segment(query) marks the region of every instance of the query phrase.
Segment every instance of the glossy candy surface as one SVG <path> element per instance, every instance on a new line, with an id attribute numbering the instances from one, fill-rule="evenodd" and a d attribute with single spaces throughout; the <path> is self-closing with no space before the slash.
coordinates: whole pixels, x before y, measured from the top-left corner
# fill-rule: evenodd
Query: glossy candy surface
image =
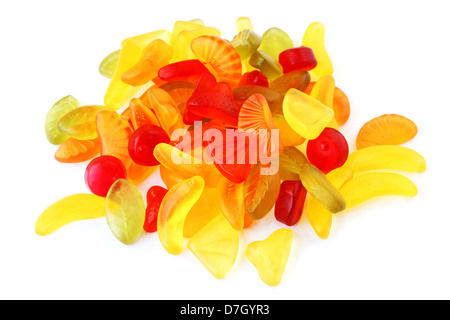
<path id="1" fill-rule="evenodd" d="M 127 179 L 127 171 L 125 167 L 122 162 L 118 159 L 112 156 L 104 155 L 96 158 L 91 161 L 86 168 L 85 173 L 85 182 L 91 191 L 93 193 L 99 196 L 106 197 L 107 193 L 114 182 L 119 179 Z"/>
<path id="2" fill-rule="evenodd" d="M 145 220 L 143 228 L 146 232 L 151 233 L 157 231 L 157 219 L 160 206 L 162 201 L 164 197 L 168 191 L 167 189 L 159 186 L 151 186 L 147 192 L 146 197 L 147 202 Z"/>
<path id="3" fill-rule="evenodd" d="M 325 47 L 325 28 L 323 24 L 319 22 L 312 22 L 305 31 L 302 42 L 302 46 L 308 47 L 312 49 L 315 55 L 317 62 L 317 66 L 311 70 L 311 74 L 317 79 L 324 75 L 333 75 L 333 66 Z"/>
<path id="4" fill-rule="evenodd" d="M 270 236 L 263 240 L 253 242 L 248 245 L 246 249 L 246 256 L 253 265 L 255 266 L 262 281 L 268 285 L 275 286 L 281 282 L 290 253 L 293 240 L 293 231 L 288 228 L 282 228 L 273 232 Z"/>
<path id="5" fill-rule="evenodd" d="M 270 81 L 281 75 L 283 71 L 281 64 L 275 59 L 268 54 L 258 48 L 251 56 L 249 61 L 250 65 L 261 71 L 264 76 Z"/>
<path id="6" fill-rule="evenodd" d="M 94 139 L 98 137 L 97 131 L 96 120 L 96 116 L 100 111 L 105 110 L 105 106 L 84 106 L 75 109 L 71 111 L 61 118 L 57 126 L 59 131 L 64 134 L 71 137 L 82 140 L 87 140 Z"/>
<path id="7" fill-rule="evenodd" d="M 234 37 L 230 43 L 235 48 L 241 59 L 241 60 L 245 60 L 249 58 L 258 48 L 261 42 L 261 37 L 255 32 L 249 29 L 246 29 L 241 31 Z"/>
<path id="8" fill-rule="evenodd" d="M 261 38 L 261 43 L 259 47 L 260 50 L 266 53 L 273 59 L 278 62 L 280 53 L 286 50 L 294 47 L 293 41 L 288 34 L 279 28 L 274 27 L 269 29 L 264 32 Z"/>
<path id="9" fill-rule="evenodd" d="M 315 57 L 312 49 L 304 46 L 293 48 L 281 52 L 279 55 L 279 61 L 283 68 L 283 72 L 286 73 L 297 70 L 303 70 L 308 71 L 314 69 L 317 65 L 317 61 Z"/>
<path id="10" fill-rule="evenodd" d="M 56 151 L 54 156 L 57 161 L 63 163 L 77 163 L 89 160 L 100 154 L 100 139 L 88 140 L 80 140 L 73 138 L 69 138 L 62 143 Z"/>
<path id="11" fill-rule="evenodd" d="M 110 79 L 111 79 L 114 74 L 119 58 L 121 51 L 120 49 L 111 53 L 103 59 L 99 66 L 99 72 L 104 76 Z"/>
<path id="12" fill-rule="evenodd" d="M 65 141 L 70 137 L 63 134 L 58 130 L 58 123 L 62 117 L 63 117 L 68 113 L 76 108 L 80 107 L 80 103 L 72 96 L 68 95 L 59 100 L 51 107 L 46 116 L 45 121 L 45 131 L 47 139 L 51 144 L 59 145 Z"/>
<path id="13" fill-rule="evenodd" d="M 117 239 L 124 244 L 128 245 L 133 243 L 138 237 L 142 231 L 145 219 L 145 203 L 139 190 L 130 182 L 124 179 L 118 179 L 112 185 L 106 197 L 106 220 L 112 232 Z"/>
<path id="14" fill-rule="evenodd" d="M 274 213 L 276 220 L 285 224 L 288 226 L 293 226 L 298 222 L 302 215 L 304 205 L 307 192 L 300 181 L 294 181 L 286 180 L 281 183 L 280 192 L 277 201 L 276 201 Z"/>
<path id="15" fill-rule="evenodd" d="M 243 228 L 244 224 L 245 207 L 244 202 L 244 183 L 235 183 L 231 181 L 224 177 L 220 177 L 217 187 L 217 200 L 220 207 L 224 216 L 232 227 L 237 230 L 241 230 Z"/>
<path id="16" fill-rule="evenodd" d="M 253 70 L 255 71 L 246 72 L 242 77 L 240 81 L 238 86 L 251 85 L 256 85 L 265 87 L 269 87 L 269 83 L 266 77 L 258 70 Z"/>
<path id="17" fill-rule="evenodd" d="M 158 160 L 154 157 L 153 152 L 156 145 L 160 143 L 169 143 L 170 139 L 166 132 L 158 126 L 151 125 L 147 125 L 139 128 L 135 131 L 134 131 L 130 137 L 128 145 L 128 151 L 131 158 L 135 163 L 140 165 L 147 166 L 155 166 L 159 164 Z"/>

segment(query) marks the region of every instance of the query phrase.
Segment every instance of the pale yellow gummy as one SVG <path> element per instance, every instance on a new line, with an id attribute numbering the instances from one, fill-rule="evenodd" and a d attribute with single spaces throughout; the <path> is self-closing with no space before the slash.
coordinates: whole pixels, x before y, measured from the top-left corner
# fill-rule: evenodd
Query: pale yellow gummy
<path id="1" fill-rule="evenodd" d="M 263 51 L 273 58 L 275 61 L 279 61 L 279 54 L 285 50 L 290 49 L 294 47 L 293 41 L 292 40 L 287 33 L 280 29 L 275 27 L 266 30 L 261 38 L 261 43 L 259 49 Z"/>
<path id="2" fill-rule="evenodd" d="M 246 29 L 253 30 L 252 22 L 251 22 L 250 18 L 246 17 L 239 17 L 236 21 L 236 26 L 237 32 L 241 32 L 241 31 Z"/>
<path id="3" fill-rule="evenodd" d="M 410 172 L 424 172 L 426 169 L 426 161 L 422 155 L 411 149 L 403 146 L 393 145 L 382 145 L 378 146 L 374 146 L 365 148 L 352 152 L 349 156 L 344 166 L 352 169 L 357 173 L 375 170 L 396 170 Z"/>
<path id="4" fill-rule="evenodd" d="M 105 199 L 106 198 L 91 194 L 75 194 L 63 198 L 54 203 L 44 210 L 36 221 L 35 227 L 35 231 L 37 234 L 42 236 L 51 234 L 56 230 L 70 222 L 78 220 L 99 218 L 105 216 Z"/>
<path id="5" fill-rule="evenodd" d="M 333 68 L 332 63 L 325 48 L 325 28 L 323 24 L 319 22 L 314 22 L 309 25 L 304 34 L 302 42 L 302 46 L 310 47 L 313 51 L 317 62 L 317 66 L 312 70 L 310 72 L 312 80 L 316 80 L 325 75 L 333 75 Z"/>
<path id="6" fill-rule="evenodd" d="M 290 88 L 287 92 L 283 101 L 283 112 L 286 120 L 293 130 L 306 139 L 311 140 L 317 138 L 323 130 L 330 122 L 334 116 L 334 111 L 318 100 L 303 92 L 293 88 Z"/>
<path id="7" fill-rule="evenodd" d="M 331 75 L 324 75 L 318 79 L 311 91 L 310 96 L 318 100 L 328 107 L 333 111 L 333 101 L 335 89 L 335 78 Z M 339 129 L 339 127 L 334 116 L 333 117 L 330 122 L 327 126 L 332 128 Z"/>

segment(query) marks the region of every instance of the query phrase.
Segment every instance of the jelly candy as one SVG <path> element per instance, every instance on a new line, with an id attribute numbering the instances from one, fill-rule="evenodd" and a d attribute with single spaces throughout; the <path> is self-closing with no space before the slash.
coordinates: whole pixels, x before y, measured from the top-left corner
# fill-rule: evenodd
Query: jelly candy
<path id="1" fill-rule="evenodd" d="M 237 230 L 241 230 L 244 225 L 244 216 L 245 212 L 244 199 L 244 182 L 239 183 L 235 183 L 222 176 L 219 180 L 217 187 L 217 200 L 222 211 L 224 216 L 232 227 Z"/>
<path id="2" fill-rule="evenodd" d="M 98 137 L 96 125 L 96 117 L 99 112 L 106 109 L 102 106 L 84 106 L 75 109 L 71 111 L 61 118 L 57 126 L 59 131 L 64 134 L 71 137 L 81 140 L 87 140 L 94 139 Z"/>
<path id="3" fill-rule="evenodd" d="M 329 237 L 330 231 L 332 224 L 333 214 L 324 207 L 318 200 L 313 197 L 308 197 L 306 204 L 306 211 L 307 217 L 311 225 L 318 236 L 322 239 L 326 239 Z M 354 175 L 353 170 L 345 167 L 340 167 L 328 173 L 326 176 L 332 185 L 339 189 L 348 181 L 353 178 Z"/>
<path id="4" fill-rule="evenodd" d="M 185 219 L 183 229 L 183 236 L 187 238 L 191 238 L 193 236 L 217 216 L 223 216 L 222 211 L 219 206 L 218 201 L 215 201 L 217 194 L 217 189 L 205 187 L 200 197 L 190 210 Z"/>
<path id="5" fill-rule="evenodd" d="M 248 212 L 252 219 L 257 220 L 262 218 L 268 214 L 275 204 L 279 194 L 281 181 L 279 173 L 271 175 L 265 175 L 261 174 L 261 165 L 254 165 L 245 183 L 244 190 L 244 202 L 246 211 Z"/>
<path id="6" fill-rule="evenodd" d="M 113 111 L 104 110 L 99 112 L 96 119 L 98 135 L 99 135 L 101 146 L 101 155 L 110 155 L 117 158 L 127 167 L 132 163 L 128 150 L 128 143 L 133 130 L 127 120 L 117 113 Z"/>
<path id="7" fill-rule="evenodd" d="M 263 86 L 257 85 L 244 85 L 233 89 L 233 94 L 234 98 L 238 105 L 242 105 L 249 97 L 257 93 L 262 94 L 265 98 L 267 102 L 272 113 L 282 114 L 282 108 L 283 96 L 274 90 Z"/>
<path id="8" fill-rule="evenodd" d="M 172 57 L 172 48 L 167 43 L 160 39 L 155 39 L 145 47 L 138 62 L 128 70 L 121 75 L 121 80 L 126 83 L 133 86 L 138 86 L 143 85 L 149 82 L 157 76 L 158 76 L 158 70 L 162 67 L 169 63 Z"/>
<path id="9" fill-rule="evenodd" d="M 104 101 L 104 105 L 110 109 L 117 110 L 127 105 L 132 98 L 142 90 L 140 86 L 137 87 L 124 83 L 121 79 L 122 74 L 128 70 L 137 63 L 145 47 L 155 39 L 160 39 L 168 43 L 170 38 L 170 32 L 166 30 L 159 30 L 129 38 L 122 41 L 120 54 L 117 66 L 112 77 L 109 85 L 105 93 Z"/>
<path id="10" fill-rule="evenodd" d="M 300 181 L 294 181 L 286 180 L 281 183 L 279 195 L 275 205 L 274 215 L 277 221 L 284 223 L 288 226 L 292 226 L 296 224 L 300 219 L 302 214 L 306 196 L 307 192 Z"/>
<path id="11" fill-rule="evenodd" d="M 99 66 L 99 72 L 104 76 L 110 79 L 113 77 L 119 58 L 121 52 L 121 48 L 111 53 L 103 59 Z"/>
<path id="12" fill-rule="evenodd" d="M 159 164 L 158 160 L 154 157 L 153 152 L 156 145 L 160 143 L 169 143 L 170 139 L 166 132 L 158 126 L 151 125 L 147 125 L 139 128 L 135 131 L 133 133 L 130 137 L 128 145 L 128 151 L 131 158 L 135 163 L 144 166 L 155 166 Z"/>
<path id="13" fill-rule="evenodd" d="M 70 222 L 78 220 L 98 218 L 104 216 L 105 216 L 105 198 L 90 194 L 75 194 L 61 199 L 51 205 L 43 211 L 37 220 L 35 226 L 35 233 L 42 236 L 51 234 L 51 233 Z"/>
<path id="14" fill-rule="evenodd" d="M 265 87 L 269 87 L 269 83 L 266 77 L 258 70 L 253 70 L 255 71 L 246 72 L 242 77 L 238 85 L 238 86 L 251 85 L 256 85 Z"/>
<path id="15" fill-rule="evenodd" d="M 374 197 L 393 195 L 408 197 L 414 197 L 417 193 L 417 189 L 414 183 L 409 179 L 397 173 L 385 172 L 372 172 L 366 173 L 357 176 L 345 183 L 340 190 L 342 194 L 345 198 L 347 203 L 347 209 L 355 207 Z"/>
<path id="16" fill-rule="evenodd" d="M 279 137 L 283 146 L 298 146 L 302 144 L 306 140 L 302 136 L 298 135 L 290 126 L 287 122 L 284 116 L 279 114 L 273 114 L 273 121 L 275 126 L 279 131 Z"/>
<path id="17" fill-rule="evenodd" d="M 246 29 L 241 31 L 234 37 L 230 43 L 236 50 L 239 55 L 241 60 L 245 60 L 249 58 L 258 48 L 261 42 L 261 38 L 258 34 L 253 31 L 249 29 Z"/>
<path id="18" fill-rule="evenodd" d="M 279 76 L 269 83 L 269 88 L 273 90 L 284 96 L 291 87 L 300 91 L 304 91 L 308 86 L 310 82 L 310 76 L 308 72 L 303 70 L 298 70 L 283 74 Z"/>
<path id="19" fill-rule="evenodd" d="M 412 149 L 401 146 L 393 145 L 382 145 L 378 146 L 374 146 L 361 149 L 350 153 L 347 160 L 343 166 L 350 168 L 357 173 L 365 171 L 378 170 L 397 170 L 411 172 L 424 172 L 426 168 L 426 161 L 422 155 Z"/>
<path id="20" fill-rule="evenodd" d="M 277 59 L 272 58 L 270 55 L 259 49 L 252 54 L 249 61 L 250 65 L 261 71 L 264 76 L 270 81 L 271 81 L 282 74 L 283 70 Z"/>
<path id="21" fill-rule="evenodd" d="M 412 139 L 417 133 L 417 127 L 414 122 L 403 116 L 395 114 L 385 114 L 369 121 L 362 126 L 358 133 L 356 140 L 356 146 L 358 150 L 366 147 L 378 145 L 398 145 L 406 142 Z"/>
<path id="22" fill-rule="evenodd" d="M 169 189 L 175 185 L 176 184 L 184 180 L 183 178 L 178 176 L 171 171 L 166 167 L 164 165 L 160 165 L 159 168 L 161 178 L 163 182 L 167 189 Z"/>
<path id="23" fill-rule="evenodd" d="M 162 201 L 168 190 L 162 187 L 158 186 L 151 186 L 147 192 L 146 197 L 147 203 L 145 220 L 143 228 L 146 232 L 151 233 L 157 231 L 157 218 L 160 206 Z"/>
<path id="24" fill-rule="evenodd" d="M 316 139 L 307 141 L 307 156 L 309 161 L 325 173 L 342 166 L 347 160 L 349 149 L 346 139 L 338 130 L 326 127 Z"/>
<path id="25" fill-rule="evenodd" d="M 295 131 L 306 139 L 311 140 L 317 138 L 319 135 L 332 119 L 335 113 L 328 107 L 319 101 L 296 89 L 292 88 L 287 92 L 283 101 L 283 112 L 287 122 L 292 128 Z"/>
<path id="26" fill-rule="evenodd" d="M 202 74 L 209 72 L 205 65 L 197 59 L 191 59 L 172 63 L 165 66 L 159 69 L 158 74 L 159 78 L 163 80 L 168 82 L 177 81 L 185 81 L 189 82 L 196 83 Z"/>
<path id="27" fill-rule="evenodd" d="M 112 232 L 117 239 L 124 244 L 128 245 L 133 243 L 141 233 L 145 220 L 145 203 L 139 190 L 130 182 L 124 179 L 118 179 L 112 185 L 106 197 L 106 220 Z"/>
<path id="28" fill-rule="evenodd" d="M 265 31 L 261 38 L 261 43 L 259 49 L 268 54 L 273 60 L 278 61 L 280 53 L 286 50 L 295 47 L 292 40 L 287 33 L 278 28 L 274 27 Z"/>
<path id="29" fill-rule="evenodd" d="M 139 128 L 145 126 L 150 125 L 161 126 L 153 111 L 147 106 L 141 100 L 137 98 L 133 98 L 130 102 L 129 111 L 130 109 L 130 117 L 132 125 L 135 130 Z"/>
<path id="30" fill-rule="evenodd" d="M 175 255 L 180 254 L 183 249 L 183 224 L 186 217 L 192 207 L 202 194 L 205 184 L 203 179 L 198 176 L 194 176 L 194 177 L 187 179 L 172 187 L 166 194 L 161 203 L 158 215 L 157 224 L 157 228 L 160 241 L 164 248 L 171 254 Z"/>
<path id="31" fill-rule="evenodd" d="M 333 68 L 332 63 L 325 48 L 325 28 L 323 24 L 319 22 L 314 22 L 309 25 L 305 31 L 302 42 L 302 46 L 308 47 L 312 49 L 315 55 L 317 62 L 317 66 L 309 72 L 317 79 L 325 75 L 333 75 Z"/>
<path id="32" fill-rule="evenodd" d="M 173 49 L 174 53 L 173 56 L 172 61 L 179 61 L 191 59 L 196 58 L 190 47 L 190 43 L 196 38 L 200 36 L 208 35 L 220 37 L 221 33 L 217 28 L 203 26 L 199 28 L 194 30 L 187 29 L 180 32 L 177 36 L 173 43 Z"/>
<path id="33" fill-rule="evenodd" d="M 262 281 L 268 285 L 275 286 L 279 284 L 283 276 L 288 260 L 290 253 L 293 240 L 293 231 L 288 228 L 282 228 L 273 232 L 270 236 L 263 240 L 250 243 L 247 247 L 246 251 L 246 255 L 250 262 L 255 266 Z"/>
<path id="34" fill-rule="evenodd" d="M 330 108 L 334 113 L 333 103 L 335 88 L 335 81 L 332 75 L 324 75 L 318 79 L 311 91 L 310 96 L 316 99 L 321 102 L 326 106 Z M 327 126 L 338 129 L 338 125 L 336 121 L 334 115 L 330 122 Z"/>
<path id="35" fill-rule="evenodd" d="M 227 40 L 214 36 L 201 36 L 194 39 L 191 43 L 191 48 L 196 57 L 203 63 L 204 63 L 211 73 L 214 75 L 218 82 L 225 82 L 229 84 L 231 88 L 236 87 L 240 80 L 242 68 L 240 57 L 236 50 Z"/>
<path id="36" fill-rule="evenodd" d="M 224 279 L 234 264 L 239 250 L 239 235 L 237 231 L 232 228 L 228 222 L 223 216 L 220 215 L 215 218 L 192 237 L 189 241 L 187 245 L 189 249 L 213 276 L 217 279 Z"/>
<path id="37" fill-rule="evenodd" d="M 137 186 L 144 182 L 146 179 L 150 177 L 150 175 L 158 169 L 158 166 L 142 166 L 137 164 L 133 162 L 131 162 L 131 163 L 127 168 L 127 180 L 133 184 Z"/>
<path id="38" fill-rule="evenodd" d="M 176 175 L 184 179 L 188 179 L 197 176 L 201 176 L 204 180 L 207 187 L 215 188 L 221 174 L 213 164 L 209 164 L 201 161 L 200 162 L 190 155 L 168 144 L 160 143 L 154 148 L 154 156 L 160 163 Z M 177 162 L 173 161 L 177 158 Z"/>
<path id="39" fill-rule="evenodd" d="M 282 180 L 300 180 L 299 176 L 303 167 L 309 162 L 303 153 L 295 147 L 290 146 L 284 148 L 283 152 L 279 158 L 279 173 Z"/>
<path id="40" fill-rule="evenodd" d="M 297 70 L 303 70 L 308 71 L 314 69 L 317 65 L 317 61 L 311 48 L 306 47 L 304 46 L 289 49 L 282 51 L 279 55 L 279 61 L 283 68 L 283 73 L 288 73 Z"/>
<path id="41" fill-rule="evenodd" d="M 310 195 L 317 199 L 326 209 L 333 213 L 337 213 L 344 210 L 346 207 L 346 202 L 345 198 L 333 184 L 327 179 L 326 175 L 321 172 L 318 168 L 308 163 L 302 167 L 300 174 L 300 179 L 303 185 L 306 189 Z"/>
<path id="42" fill-rule="evenodd" d="M 114 182 L 119 179 L 127 179 L 127 171 L 125 167 L 122 162 L 118 159 L 112 156 L 104 155 L 96 158 L 91 161 L 86 168 L 85 173 L 85 182 L 91 191 L 93 193 L 99 196 L 106 197 L 107 193 Z"/>
<path id="43" fill-rule="evenodd" d="M 46 136 L 49 142 L 58 146 L 69 138 L 68 136 L 61 133 L 58 129 L 57 125 L 61 118 L 69 112 L 79 107 L 80 107 L 80 103 L 72 96 L 68 95 L 58 101 L 51 107 L 46 116 L 45 123 L 45 128 Z"/>
<path id="44" fill-rule="evenodd" d="M 239 32 L 246 29 L 253 30 L 253 28 L 251 20 L 247 17 L 239 17 L 236 21 L 236 26 L 237 32 Z"/>
<path id="45" fill-rule="evenodd" d="M 57 161 L 63 163 L 77 163 L 86 161 L 91 159 L 100 154 L 100 139 L 86 140 L 80 140 L 73 138 L 69 138 L 60 145 L 56 151 L 54 156 Z"/>
<path id="46" fill-rule="evenodd" d="M 162 89 L 158 88 L 149 88 L 147 96 L 149 100 L 150 108 L 155 114 L 161 126 L 167 133 L 170 136 L 174 130 L 181 128 L 185 128 L 182 120 L 181 115 L 175 102 L 172 98 L 169 93 Z"/>

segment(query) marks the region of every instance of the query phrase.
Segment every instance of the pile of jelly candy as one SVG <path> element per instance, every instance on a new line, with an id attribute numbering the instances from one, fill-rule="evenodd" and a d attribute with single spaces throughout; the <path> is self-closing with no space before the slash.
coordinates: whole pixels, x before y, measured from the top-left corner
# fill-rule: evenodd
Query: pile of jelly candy
<path id="1" fill-rule="evenodd" d="M 178 255 L 187 247 L 216 279 L 224 278 L 236 262 L 242 232 L 265 219 L 275 219 L 285 225 L 266 238 L 247 244 L 245 253 L 264 283 L 274 286 L 281 281 L 290 254 L 295 228 L 303 213 L 318 237 L 325 239 L 329 237 L 334 216 L 378 197 L 391 195 L 414 197 L 418 190 L 411 180 L 398 172 L 424 172 L 426 165 L 424 158 L 414 150 L 400 145 L 412 139 L 418 131 L 414 122 L 398 114 L 385 114 L 369 121 L 361 127 L 355 142 L 356 151 L 349 153 L 349 144 L 339 129 L 350 117 L 349 99 L 335 84 L 332 64 L 325 48 L 325 30 L 322 23 L 310 23 L 304 34 L 301 46 L 295 46 L 288 34 L 278 28 L 270 28 L 261 35 L 254 31 L 249 18 L 241 17 L 236 20 L 237 34 L 230 40 L 223 39 L 218 29 L 204 25 L 202 20 L 176 21 L 172 31 L 159 30 L 125 39 L 118 50 L 107 56 L 100 64 L 99 72 L 110 80 L 102 105 L 82 105 L 70 95 L 56 102 L 48 112 L 45 123 L 46 134 L 50 143 L 58 145 L 55 155 L 57 161 L 65 163 L 87 162 L 84 179 L 90 192 L 70 195 L 49 206 L 38 218 L 35 230 L 38 235 L 47 235 L 71 221 L 105 217 L 115 238 L 127 245 L 136 241 L 143 232 L 157 232 L 160 242 L 168 253 Z M 152 185 L 144 198 L 137 187 L 158 172 L 165 186 Z M 245 134 L 243 142 L 234 148 L 219 149 Z M 258 153 L 250 144 L 251 137 L 257 137 Z"/>

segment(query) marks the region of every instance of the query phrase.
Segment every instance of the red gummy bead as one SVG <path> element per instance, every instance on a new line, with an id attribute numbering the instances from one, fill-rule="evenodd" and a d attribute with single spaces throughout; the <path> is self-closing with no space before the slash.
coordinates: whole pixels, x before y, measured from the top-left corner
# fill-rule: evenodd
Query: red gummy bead
<path id="1" fill-rule="evenodd" d="M 286 180 L 281 183 L 280 190 L 275 206 L 274 213 L 276 220 L 289 226 L 293 226 L 298 222 L 301 217 L 303 210 L 307 191 L 302 184 L 301 181 L 294 181 Z"/>
<path id="2" fill-rule="evenodd" d="M 149 233 L 156 232 L 157 230 L 157 219 L 160 205 L 164 197 L 168 191 L 167 189 L 160 186 L 152 186 L 148 191 L 146 197 L 147 200 L 146 215 L 144 223 L 144 230 Z"/>
<path id="3" fill-rule="evenodd" d="M 258 70 L 253 70 L 255 71 L 247 72 L 242 76 L 238 86 L 251 85 L 256 85 L 265 87 L 269 87 L 269 82 L 267 78 Z"/>
<path id="4" fill-rule="evenodd" d="M 302 46 L 299 47 L 288 49 L 284 51 L 279 54 L 279 62 L 283 68 L 283 72 L 286 73 L 296 70 L 303 70 L 308 71 L 314 69 L 317 65 L 317 61 L 314 54 L 312 49 L 308 47 Z"/>
<path id="5" fill-rule="evenodd" d="M 185 60 L 169 64 L 161 68 L 158 72 L 158 76 L 161 80 L 169 82 L 170 81 L 178 81 L 197 82 L 200 76 L 204 73 L 209 73 L 209 71 L 203 63 L 196 59 L 190 60 Z"/>
<path id="6" fill-rule="evenodd" d="M 123 163 L 117 158 L 112 156 L 107 155 L 103 155 L 94 159 L 90 162 L 86 168 L 85 173 L 85 182 L 93 194 L 103 197 L 107 197 L 106 196 L 111 186 L 116 180 L 121 179 L 127 179 L 127 172 L 125 167 Z"/>
<path id="7" fill-rule="evenodd" d="M 158 160 L 154 157 L 153 152 L 156 145 L 160 143 L 169 143 L 170 139 L 166 132 L 161 128 L 157 126 L 153 125 L 147 125 L 139 128 L 132 134 L 129 140 L 128 149 L 129 154 L 131 158 L 136 164 L 144 166 L 154 166 L 160 164 Z"/>
<path id="8" fill-rule="evenodd" d="M 327 173 L 334 169 L 342 166 L 346 161 L 348 157 L 349 149 L 348 144 L 344 136 L 336 129 L 327 127 L 322 132 L 316 139 L 308 141 L 306 150 L 307 156 L 311 164 L 312 164 L 319 168 L 322 172 Z"/>

